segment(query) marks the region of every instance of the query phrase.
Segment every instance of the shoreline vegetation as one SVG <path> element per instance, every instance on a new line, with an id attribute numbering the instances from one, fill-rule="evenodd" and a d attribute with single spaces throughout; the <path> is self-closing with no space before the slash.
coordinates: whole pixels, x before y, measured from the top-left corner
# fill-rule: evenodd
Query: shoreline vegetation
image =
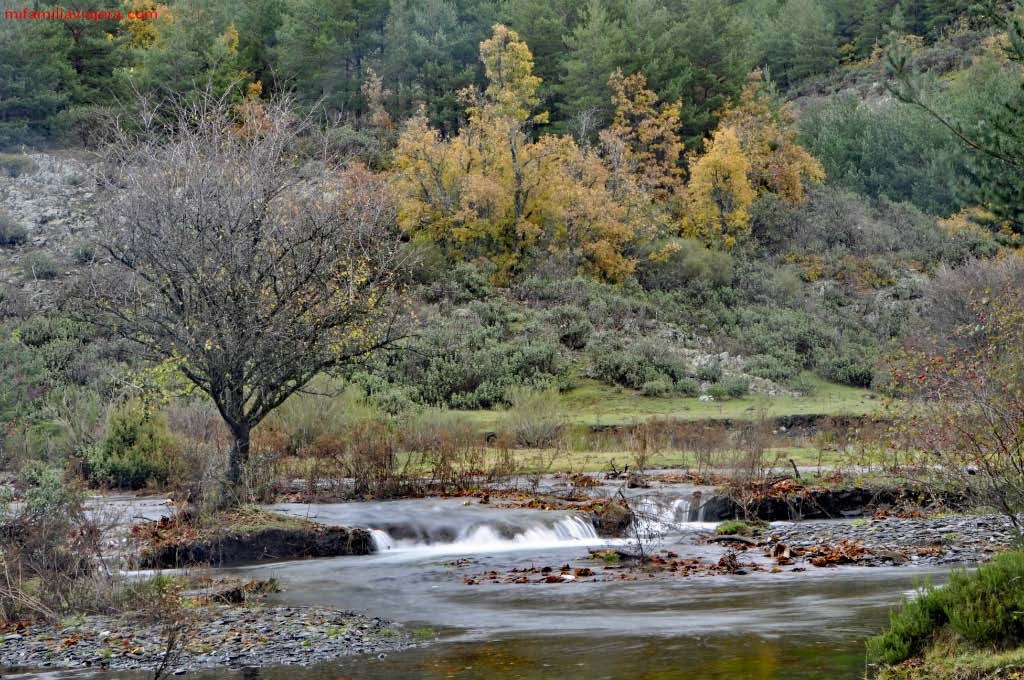
<path id="1" fill-rule="evenodd" d="M 1024 552 L 1012 551 L 995 557 L 993 561 L 971 572 L 963 571 L 954 572 L 946 586 L 936 589 L 925 583 L 913 599 L 905 602 L 892 614 L 889 630 L 867 641 L 867 662 L 878 670 L 871 675 L 881 680 L 914 680 L 927 678 L 937 680 L 1002 678 L 1015 678 L 1024 674 L 1024 632 L 1019 615 L 1024 578 Z"/>

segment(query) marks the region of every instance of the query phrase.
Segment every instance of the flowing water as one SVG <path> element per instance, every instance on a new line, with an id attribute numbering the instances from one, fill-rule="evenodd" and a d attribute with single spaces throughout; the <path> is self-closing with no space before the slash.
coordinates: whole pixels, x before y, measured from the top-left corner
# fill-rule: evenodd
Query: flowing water
<path id="1" fill-rule="evenodd" d="M 631 543 L 598 538 L 589 523 L 572 513 L 496 508 L 456 499 L 310 506 L 282 505 L 274 508 L 329 524 L 371 527 L 380 552 L 368 556 L 292 562 L 233 570 L 250 577 L 276 576 L 288 590 L 278 596 L 280 602 L 352 608 L 399 621 L 414 631 L 434 631 L 444 642 L 382 659 L 347 660 L 312 669 L 268 669 L 246 677 L 273 679 L 377 678 L 381 680 L 461 678 L 649 679 L 695 677 L 712 679 L 859 678 L 864 673 L 863 639 L 884 625 L 889 608 L 914 589 L 915 582 L 927 576 L 942 580 L 942 571 L 842 568 L 794 573 L 678 578 L 643 578 L 633 581 L 508 584 L 488 582 L 482 575 L 543 566 L 591 566 L 600 571 L 587 549 Z M 713 526 L 690 521 L 689 489 L 674 493 L 634 498 L 634 506 L 644 510 L 648 548 L 656 544 L 685 555 L 715 560 L 722 549 L 697 541 L 697 534 Z M 466 577 L 478 579 L 479 585 L 466 585 Z"/>
<path id="2" fill-rule="evenodd" d="M 357 610 L 401 622 L 419 636 L 436 638 L 432 644 L 381 658 L 354 658 L 309 668 L 284 667 L 235 672 L 211 671 L 195 676 L 207 680 L 224 677 L 272 680 L 322 680 L 348 678 L 399 680 L 458 678 L 588 680 L 685 678 L 774 680 L 811 678 L 856 679 L 864 673 L 863 640 L 886 623 L 887 612 L 925 576 L 941 582 L 944 572 L 907 568 L 853 568 L 707 577 L 660 576 L 598 582 L 586 578 L 564 583 L 536 583 L 540 575 L 532 571 L 529 584 L 493 583 L 486 575 L 547 566 L 591 567 L 600 574 L 616 576 L 618 565 L 592 560 L 589 550 L 609 547 L 636 549 L 627 539 L 599 539 L 589 522 L 575 513 L 498 508 L 460 499 L 421 499 L 386 502 L 319 505 L 277 505 L 274 509 L 329 524 L 370 527 L 379 551 L 373 555 L 296 561 L 226 570 L 230 574 L 254 578 L 276 577 L 285 590 L 274 597 L 280 604 L 329 606 Z M 632 498 L 645 518 L 639 529 L 647 548 L 665 547 L 684 556 L 716 560 L 724 548 L 705 544 L 697 535 L 713 526 L 689 521 L 696 516 L 687 503 L 692 488 Z"/>

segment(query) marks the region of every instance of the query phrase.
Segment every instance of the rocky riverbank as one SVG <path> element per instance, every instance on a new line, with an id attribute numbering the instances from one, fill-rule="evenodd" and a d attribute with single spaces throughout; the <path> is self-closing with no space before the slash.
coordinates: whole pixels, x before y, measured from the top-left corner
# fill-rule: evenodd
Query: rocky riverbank
<path id="1" fill-rule="evenodd" d="M 396 624 L 349 611 L 317 608 L 212 605 L 189 613 L 187 622 L 178 626 L 144 621 L 132 616 L 91 616 L 68 620 L 62 625 L 37 625 L 0 634 L 0 668 L 51 669 L 155 670 L 165 663 L 170 675 L 178 675 L 204 668 L 235 668 L 292 665 L 311 665 L 345 655 L 380 655 L 414 646 L 413 635 Z"/>
<path id="2" fill-rule="evenodd" d="M 913 564 L 926 566 L 979 563 L 1010 547 L 1014 541 L 1014 531 L 1008 520 L 1000 515 L 949 515 L 921 518 L 904 518 L 892 517 L 868 520 L 838 521 L 811 521 L 775 524 L 764 534 L 765 547 L 774 553 L 781 553 L 780 545 L 808 560 L 824 557 L 823 566 L 834 564 L 856 564 L 860 566 L 904 565 Z M 827 559 L 830 553 L 836 560 Z"/>

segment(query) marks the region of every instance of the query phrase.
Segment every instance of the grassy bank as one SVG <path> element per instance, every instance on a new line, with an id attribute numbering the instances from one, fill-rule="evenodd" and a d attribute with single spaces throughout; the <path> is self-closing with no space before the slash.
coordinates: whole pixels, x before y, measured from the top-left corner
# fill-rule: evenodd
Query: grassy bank
<path id="1" fill-rule="evenodd" d="M 867 641 L 867 659 L 874 677 L 884 680 L 978 680 L 990 678 L 1024 678 L 1024 618 L 1020 615 L 1024 607 L 1024 552 L 1018 550 L 1003 554 L 972 572 L 953 572 L 947 586 L 940 588 L 927 587 L 892 615 L 889 629 Z"/>
<path id="2" fill-rule="evenodd" d="M 1024 678 L 1024 647 L 1017 647 L 1007 650 L 980 650 L 965 648 L 962 643 L 950 636 L 945 636 L 930 645 L 921 655 L 898 665 L 887 667 L 871 677 L 877 680 L 974 680 L 1015 679 Z"/>
<path id="3" fill-rule="evenodd" d="M 813 379 L 813 392 L 805 396 L 773 396 L 753 393 L 743 397 L 718 401 L 701 401 L 695 397 L 648 397 L 631 390 L 609 386 L 593 380 L 584 380 L 581 385 L 560 395 L 560 405 L 567 423 L 591 426 L 618 426 L 658 419 L 674 419 L 692 421 L 711 419 L 749 420 L 799 415 L 853 416 L 881 414 L 885 403 L 869 390 L 828 383 L 819 379 Z M 495 429 L 503 423 L 505 411 L 500 410 L 456 411 L 483 429 Z"/>

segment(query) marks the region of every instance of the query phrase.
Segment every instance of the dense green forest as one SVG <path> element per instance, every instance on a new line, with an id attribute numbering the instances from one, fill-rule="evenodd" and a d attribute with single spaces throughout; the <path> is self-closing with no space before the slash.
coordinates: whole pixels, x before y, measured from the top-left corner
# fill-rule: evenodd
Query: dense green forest
<path id="1" fill-rule="evenodd" d="M 123 11 L 124 19 L 39 21 L 7 20 L 3 23 L 0 128 L 0 144 L 78 141 L 76 135 L 88 135 L 100 112 L 131 106 L 136 94 L 180 94 L 209 81 L 222 87 L 237 79 L 261 86 L 264 95 L 290 91 L 302 106 L 321 105 L 324 115 L 362 128 L 377 100 L 395 121 L 404 121 L 423 107 L 431 125 L 451 134 L 465 122 L 465 109 L 457 93 L 466 86 L 485 84 L 478 48 L 497 22 L 509 26 L 531 47 L 540 84 L 537 104 L 551 115 L 538 132 L 570 132 L 588 138 L 612 121 L 610 76 L 617 68 L 626 74 L 644 72 L 649 86 L 664 101 L 681 101 L 679 132 L 689 148 L 699 147 L 727 104 L 736 99 L 753 67 L 765 68 L 782 91 L 828 92 L 842 85 L 831 78 L 837 68 L 865 61 L 895 36 L 914 35 L 923 46 L 947 38 L 928 58 L 937 68 L 958 66 L 970 44 L 974 21 L 965 0 L 877 0 L 854 4 L 830 0 L 765 0 L 536 2 L 531 0 L 439 0 L 425 3 L 375 0 L 329 3 L 282 0 L 153 3 L 146 0 L 105 0 L 99 3 L 66 2 L 63 8 Z M 128 21 L 128 10 L 158 12 L 156 20 Z M 380 91 L 366 86 L 379 77 Z"/>

